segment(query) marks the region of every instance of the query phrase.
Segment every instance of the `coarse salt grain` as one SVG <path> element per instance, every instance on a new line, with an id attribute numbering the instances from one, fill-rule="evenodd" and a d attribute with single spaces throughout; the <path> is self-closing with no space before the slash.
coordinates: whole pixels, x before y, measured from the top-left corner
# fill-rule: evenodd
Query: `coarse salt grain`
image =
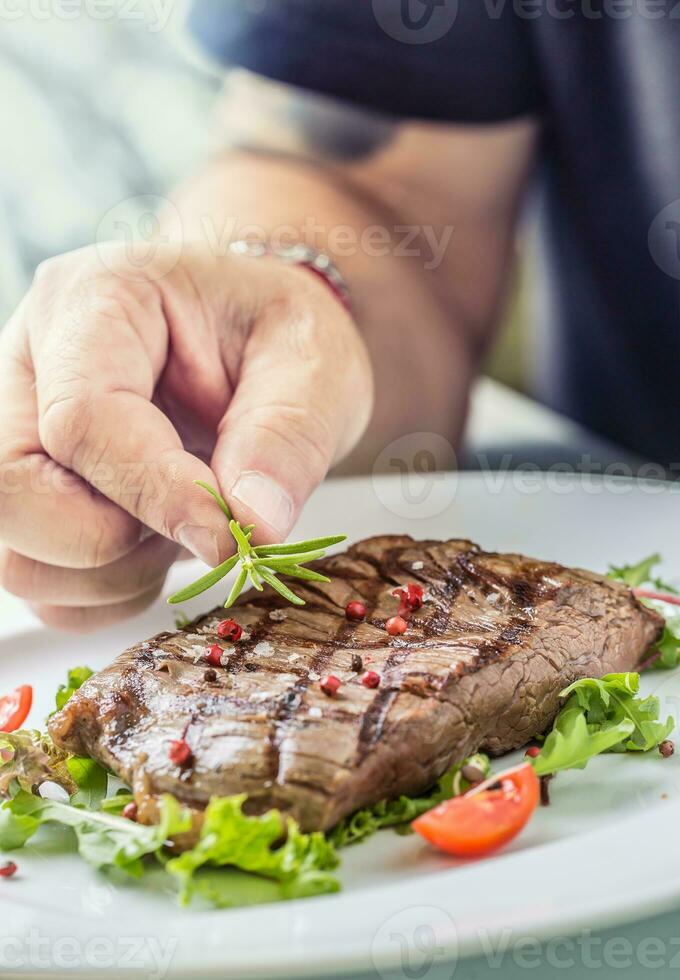
<path id="1" fill-rule="evenodd" d="M 260 641 L 254 648 L 253 653 L 259 656 L 264 657 L 271 657 L 274 653 L 274 648 L 270 642 L 266 641 Z"/>
<path id="2" fill-rule="evenodd" d="M 229 646 L 224 649 L 222 654 L 220 657 L 220 663 L 223 667 L 228 665 L 230 655 L 235 652 L 235 648 L 233 646 Z"/>
<path id="3" fill-rule="evenodd" d="M 309 717 L 314 718 L 322 718 L 322 710 L 317 707 L 311 707 L 308 712 Z"/>
<path id="4" fill-rule="evenodd" d="M 311 670 L 308 674 L 309 679 L 314 682 L 318 681 L 321 679 L 321 675 Z"/>
<path id="5" fill-rule="evenodd" d="M 293 653 L 288 656 L 288 662 L 292 663 L 297 661 L 301 659 L 301 655 L 297 653 Z"/>
<path id="6" fill-rule="evenodd" d="M 498 593 L 491 593 L 493 594 L 489 594 L 486 598 L 488 603 L 493 604 L 497 603 L 500 597 Z"/>
<path id="7" fill-rule="evenodd" d="M 411 566 L 412 570 L 417 571 L 422 570 L 424 567 L 424 562 L 422 561 L 414 561 Z"/>
<path id="8" fill-rule="evenodd" d="M 273 610 L 269 612 L 269 619 L 274 622 L 280 622 L 284 621 L 287 617 L 286 611 L 281 610 Z"/>
<path id="9" fill-rule="evenodd" d="M 193 663 L 195 664 L 205 659 L 205 658 L 209 649 L 202 645 L 193 644 L 190 648 L 194 655 L 193 659 Z"/>

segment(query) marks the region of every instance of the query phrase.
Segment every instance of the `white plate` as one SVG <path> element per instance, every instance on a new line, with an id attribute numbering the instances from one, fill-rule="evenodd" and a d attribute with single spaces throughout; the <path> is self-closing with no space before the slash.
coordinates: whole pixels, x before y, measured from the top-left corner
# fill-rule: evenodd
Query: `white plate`
<path id="1" fill-rule="evenodd" d="M 344 853 L 341 895 L 230 911 L 179 910 L 161 883 L 119 885 L 90 870 L 74 854 L 48 853 L 39 843 L 18 854 L 20 875 L 0 884 L 0 969 L 37 975 L 105 971 L 121 975 L 304 978 L 371 969 L 378 976 L 431 977 L 430 969 L 457 957 L 491 950 L 511 936 L 544 937 L 585 927 L 604 926 L 668 909 L 680 899 L 680 851 L 669 843 L 668 829 L 680 823 L 680 759 L 616 756 L 595 760 L 585 771 L 563 774 L 554 782 L 552 807 L 540 809 L 525 832 L 499 856 L 476 863 L 460 863 L 435 855 L 418 838 L 385 833 Z M 680 487 L 580 480 L 523 474 L 329 481 L 310 503 L 297 531 L 303 536 L 346 529 L 352 539 L 378 532 L 408 532 L 417 537 L 468 536 L 489 549 L 510 550 L 602 570 L 611 562 L 634 561 L 657 549 L 666 556 L 665 573 L 680 581 Z M 30 722 L 39 726 L 68 667 L 83 663 L 99 668 L 130 643 L 172 625 L 172 610 L 160 603 L 143 617 L 93 637 L 75 638 L 41 630 L 27 618 L 12 618 L 8 604 L 0 647 L 0 691 L 31 681 L 37 694 Z M 680 674 L 651 673 L 644 678 L 645 691 L 657 690 L 668 714 L 680 715 Z M 198 570 L 184 564 L 174 571 L 168 592 Z M 192 614 L 208 604 L 204 597 L 187 610 Z"/>

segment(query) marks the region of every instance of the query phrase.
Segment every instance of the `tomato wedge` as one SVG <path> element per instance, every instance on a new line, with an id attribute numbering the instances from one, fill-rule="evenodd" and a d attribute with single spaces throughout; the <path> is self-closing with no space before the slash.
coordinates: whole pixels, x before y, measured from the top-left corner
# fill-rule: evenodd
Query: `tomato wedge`
<path id="1" fill-rule="evenodd" d="M 19 729 L 29 714 L 32 704 L 33 693 L 31 685 L 24 685 L 17 688 L 11 693 L 0 698 L 0 732 L 12 732 Z"/>
<path id="2" fill-rule="evenodd" d="M 431 844 L 449 854 L 459 857 L 479 857 L 490 853 L 514 838 L 525 826 L 537 806 L 540 796 L 540 782 L 530 763 L 523 763 L 474 787 L 465 794 L 442 803 L 413 821 L 412 828 Z"/>

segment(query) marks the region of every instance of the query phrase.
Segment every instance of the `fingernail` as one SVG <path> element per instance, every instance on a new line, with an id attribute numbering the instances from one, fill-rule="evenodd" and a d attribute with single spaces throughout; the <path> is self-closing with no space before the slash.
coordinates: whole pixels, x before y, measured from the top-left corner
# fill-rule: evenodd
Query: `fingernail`
<path id="1" fill-rule="evenodd" d="M 289 495 L 275 482 L 260 472 L 254 471 L 246 471 L 239 476 L 232 488 L 230 496 L 237 500 L 253 511 L 274 531 L 282 537 L 286 536 L 290 529 L 293 517 L 293 503 Z"/>
<path id="2" fill-rule="evenodd" d="M 206 528 L 199 526 L 185 525 L 178 534 L 178 539 L 181 545 L 207 564 L 212 567 L 216 567 L 220 561 L 217 539 L 216 535 Z"/>

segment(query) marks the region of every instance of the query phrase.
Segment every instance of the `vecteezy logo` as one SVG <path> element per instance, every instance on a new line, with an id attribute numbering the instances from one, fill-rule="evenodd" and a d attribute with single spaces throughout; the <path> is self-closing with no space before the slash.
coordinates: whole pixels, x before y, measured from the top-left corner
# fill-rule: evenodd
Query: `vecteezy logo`
<path id="1" fill-rule="evenodd" d="M 450 916 L 443 909 L 432 906 L 415 906 L 403 910 L 389 917 L 376 932 L 372 945 L 372 959 L 376 972 L 384 980 L 450 980 L 454 973 L 457 961 L 457 939 L 455 925 Z"/>
<path id="2" fill-rule="evenodd" d="M 402 518 L 421 520 L 433 517 L 446 511 L 453 501 L 457 490 L 456 455 L 452 445 L 441 434 L 429 432 L 417 432 L 402 436 L 385 447 L 376 458 L 373 469 L 373 486 L 376 496 L 388 511 Z"/>
<path id="3" fill-rule="evenodd" d="M 397 41 L 408 44 L 422 44 L 434 42 L 445 36 L 452 27 L 456 19 L 459 0 L 372 0 L 373 13 L 378 24 L 384 32 Z"/>
<path id="4" fill-rule="evenodd" d="M 171 272 L 180 259 L 182 250 L 182 223 L 180 214 L 172 202 L 159 196 L 143 195 L 123 200 L 108 210 L 99 223 L 96 234 L 97 249 L 103 264 L 117 275 L 129 281 L 156 281 Z M 120 262 L 118 249 L 111 249 L 111 243 L 115 243 L 124 250 L 125 262 Z M 163 213 L 163 225 L 158 216 Z"/>

